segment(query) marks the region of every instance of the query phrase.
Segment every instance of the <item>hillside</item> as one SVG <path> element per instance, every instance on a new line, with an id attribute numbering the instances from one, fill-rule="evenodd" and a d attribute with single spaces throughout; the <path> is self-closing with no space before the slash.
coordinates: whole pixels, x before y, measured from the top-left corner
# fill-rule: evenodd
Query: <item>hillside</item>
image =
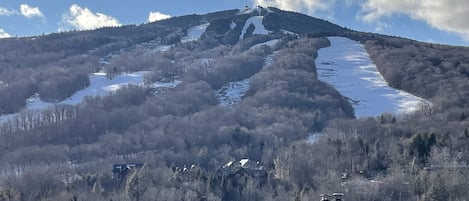
<path id="1" fill-rule="evenodd" d="M 298 13 L 258 7 L 245 10 L 231 10 L 199 15 L 181 16 L 146 24 L 59 33 L 35 37 L 0 39 L 0 200 L 315 200 L 321 194 L 344 193 L 346 200 L 437 200 L 462 200 L 469 196 L 466 189 L 469 136 L 468 75 L 468 48 L 431 44 L 400 38 L 350 30 L 320 19 Z"/>

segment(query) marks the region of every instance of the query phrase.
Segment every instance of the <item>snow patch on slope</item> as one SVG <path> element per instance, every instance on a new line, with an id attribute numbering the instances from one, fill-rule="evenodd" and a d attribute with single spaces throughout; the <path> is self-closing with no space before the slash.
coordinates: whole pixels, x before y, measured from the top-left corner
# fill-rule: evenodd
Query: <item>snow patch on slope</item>
<path id="1" fill-rule="evenodd" d="M 371 60 L 363 45 L 358 42 L 342 37 L 329 37 L 332 46 L 318 50 L 318 57 L 316 61 L 319 78 L 335 87 L 339 92 L 350 99 L 355 110 L 356 117 L 378 116 L 383 113 L 405 114 L 416 111 L 425 100 L 403 91 L 397 90 L 389 86 L 382 76 L 378 71 L 376 66 Z"/>
<path id="2" fill-rule="evenodd" d="M 174 45 L 162 45 L 160 39 L 156 39 L 139 44 L 138 44 L 130 48 L 133 49 L 139 49 L 152 52 L 165 52 L 170 50 L 173 46 Z M 126 51 L 125 49 L 124 51 Z"/>
<path id="3" fill-rule="evenodd" d="M 34 95 L 26 99 L 26 108 L 32 110 L 36 110 L 45 109 L 53 106 L 55 104 L 46 102 L 40 100 L 40 97 L 38 93 L 35 93 Z"/>
<path id="4" fill-rule="evenodd" d="M 231 22 L 230 25 L 230 29 L 232 29 L 236 28 L 237 24 L 235 22 Z"/>
<path id="5" fill-rule="evenodd" d="M 281 40 L 277 39 L 272 39 L 274 40 L 271 40 L 261 43 L 254 45 L 250 48 L 249 49 L 248 51 L 255 50 L 255 49 L 260 47 L 264 45 L 268 46 L 268 47 L 272 48 Z"/>
<path id="6" fill-rule="evenodd" d="M 216 97 L 219 102 L 221 106 L 228 106 L 233 105 L 239 103 L 244 95 L 249 89 L 250 78 L 239 81 L 229 82 L 229 83 L 222 86 L 222 88 L 217 91 L 216 92 Z"/>
<path id="7" fill-rule="evenodd" d="M 281 29 L 280 32 L 282 32 L 284 34 L 289 35 L 298 36 L 298 34 L 287 30 Z"/>
<path id="8" fill-rule="evenodd" d="M 264 26 L 262 22 L 263 22 L 264 17 L 262 16 L 253 16 L 255 17 L 250 17 L 246 22 L 243 28 L 242 32 L 240 36 L 240 40 L 243 39 L 249 26 L 252 24 L 255 26 L 255 30 L 254 30 L 253 34 L 266 35 L 270 34 L 269 33 L 269 32 Z"/>
<path id="9" fill-rule="evenodd" d="M 202 35 L 206 30 L 210 23 L 206 23 L 197 26 L 191 27 L 193 28 L 188 29 L 187 34 L 188 35 L 184 37 L 180 40 L 183 42 L 190 42 L 195 41 L 200 39 Z"/>
<path id="10" fill-rule="evenodd" d="M 236 104 L 240 102 L 245 94 L 249 90 L 250 86 L 251 77 L 245 79 L 243 80 L 230 82 L 224 85 L 223 85 L 221 89 L 217 90 L 215 95 L 218 101 L 221 106 L 231 106 Z M 274 53 L 266 56 L 264 61 L 263 68 L 266 68 L 272 64 L 273 60 Z"/>
<path id="11" fill-rule="evenodd" d="M 87 96 L 97 96 L 106 95 L 112 92 L 114 92 L 123 87 L 129 85 L 143 85 L 143 78 L 146 71 L 140 71 L 138 72 L 121 74 L 116 76 L 112 79 L 107 78 L 105 73 L 95 73 L 90 76 L 90 85 L 86 88 L 77 92 L 67 99 L 59 103 L 63 104 L 74 105 L 79 103 Z"/>

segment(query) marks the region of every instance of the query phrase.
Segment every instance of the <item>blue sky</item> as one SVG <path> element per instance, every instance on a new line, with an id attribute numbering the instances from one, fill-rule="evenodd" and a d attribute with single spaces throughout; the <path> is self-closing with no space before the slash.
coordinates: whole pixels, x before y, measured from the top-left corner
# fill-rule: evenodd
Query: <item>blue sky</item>
<path id="1" fill-rule="evenodd" d="M 71 1 L 65 0 L 51 2 L 47 0 L 1 0 L 0 5 L 0 36 L 28 36 L 52 33 L 60 30 L 81 29 L 91 29 L 104 26 L 116 26 L 124 24 L 139 24 L 149 22 L 150 12 L 153 20 L 162 19 L 166 16 L 177 16 L 196 13 L 200 14 L 227 9 L 241 8 L 247 5 L 254 5 L 273 6 L 288 10 L 292 10 L 305 13 L 313 16 L 326 19 L 342 26 L 361 31 L 374 32 L 405 37 L 422 41 L 427 41 L 439 43 L 469 46 L 469 24 L 464 21 L 469 18 L 469 2 L 465 0 L 374 0 L 216 0 L 138 0 L 128 1 L 94 0 Z"/>

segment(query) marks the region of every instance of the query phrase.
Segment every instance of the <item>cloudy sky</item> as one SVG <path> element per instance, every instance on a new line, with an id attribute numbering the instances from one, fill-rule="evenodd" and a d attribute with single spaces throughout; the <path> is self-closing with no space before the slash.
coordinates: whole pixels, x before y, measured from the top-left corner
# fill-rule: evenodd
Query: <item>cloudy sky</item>
<path id="1" fill-rule="evenodd" d="M 170 0 L 134 0 L 130 1 L 90 0 L 75 1 L 71 0 L 62 1 L 36 0 L 0 0 L 0 37 L 19 36 L 30 36 L 75 29 L 83 30 L 96 28 L 104 26 L 117 26 L 125 24 L 139 24 L 162 19 L 172 16 L 177 16 L 196 13 L 201 14 L 209 12 L 243 7 L 247 5 L 254 5 L 273 6 L 284 9 L 302 12 L 317 17 L 323 18 L 338 24 L 352 29 L 406 37 L 418 40 L 448 44 L 469 46 L 469 25 L 466 21 L 469 17 L 469 1 L 465 0 L 317 0 Z"/>

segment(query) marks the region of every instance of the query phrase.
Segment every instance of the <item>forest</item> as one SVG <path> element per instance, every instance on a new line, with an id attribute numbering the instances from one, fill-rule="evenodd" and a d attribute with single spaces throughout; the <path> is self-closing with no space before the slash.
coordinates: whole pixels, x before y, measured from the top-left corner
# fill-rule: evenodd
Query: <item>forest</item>
<path id="1" fill-rule="evenodd" d="M 240 41 L 233 41 L 241 32 L 240 28 L 229 29 L 229 22 L 242 24 L 250 15 L 235 15 L 236 11 L 225 11 L 210 14 L 178 17 L 153 23 L 87 31 L 60 33 L 30 38 L 0 39 L 0 114 L 20 113 L 17 117 L 0 123 L 0 200 L 10 201 L 17 200 L 199 200 L 211 201 L 232 200 L 320 200 L 320 194 L 343 193 L 346 200 L 466 200 L 469 196 L 469 169 L 467 165 L 469 148 L 469 109 L 468 102 L 469 48 L 425 43 L 396 37 L 348 30 L 321 20 L 309 22 L 320 24 L 324 31 L 297 30 L 300 34 L 273 33 L 266 35 L 252 34 Z M 352 104 L 332 86 L 318 79 L 315 61 L 317 50 L 331 45 L 325 36 L 343 36 L 362 42 L 382 75 L 391 86 L 417 95 L 431 101 L 414 113 L 405 115 L 385 114 L 375 117 L 355 118 Z M 58 102 L 89 85 L 89 74 L 104 71 L 109 78 L 127 72 L 146 71 L 145 84 L 141 86 L 128 85 L 106 96 L 88 97 L 79 105 L 58 105 L 42 111 L 23 110 L 27 98 L 37 93 L 43 101 Z M 221 106 L 215 94 L 225 84 L 249 78 L 249 89 L 237 104 Z M 207 21 L 212 22 L 200 40 L 182 43 L 181 39 L 188 28 Z M 274 14 L 266 13 L 265 18 L 269 24 L 280 18 L 299 19 L 298 24 L 313 19 L 300 14 L 276 10 Z M 174 88 L 155 89 L 145 86 L 156 81 L 171 82 L 182 81 Z M 140 46 L 149 42 L 172 46 L 168 51 L 151 51 Z M 278 38 L 276 45 L 252 46 Z M 123 174 L 120 164 L 135 164 Z M 287 28 L 292 24 L 284 23 L 275 29 Z"/>

